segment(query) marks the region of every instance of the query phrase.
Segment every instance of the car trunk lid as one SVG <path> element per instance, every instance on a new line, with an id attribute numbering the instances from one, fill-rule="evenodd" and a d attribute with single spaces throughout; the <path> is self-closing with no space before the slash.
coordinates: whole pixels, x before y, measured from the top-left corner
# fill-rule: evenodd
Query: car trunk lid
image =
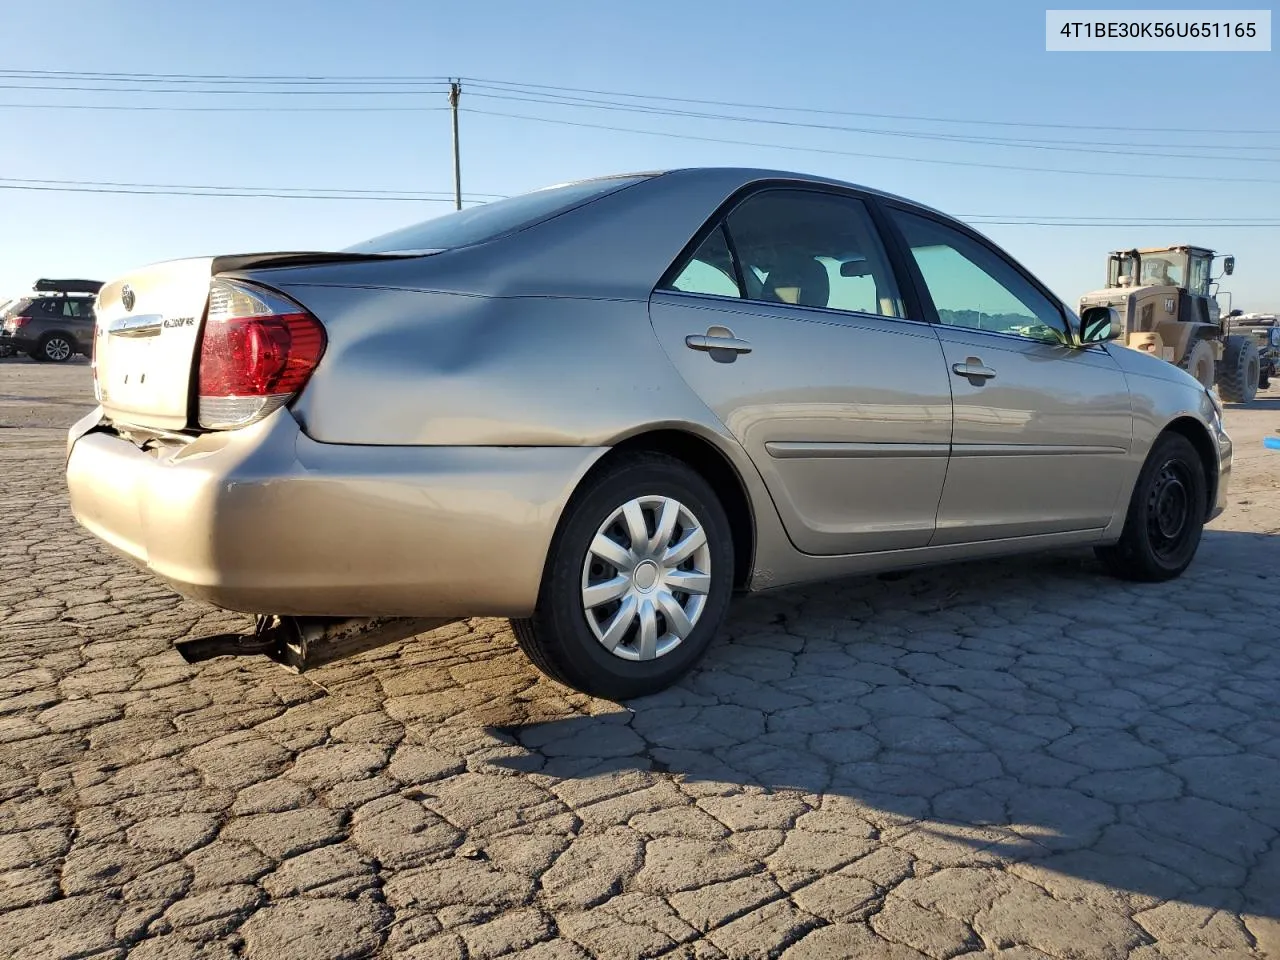
<path id="1" fill-rule="evenodd" d="M 194 426 L 194 395 L 203 324 L 208 305 L 211 281 L 220 274 L 257 268 L 288 267 L 365 260 L 400 259 L 402 255 L 319 252 L 280 252 L 182 259 L 153 264 L 105 284 L 98 293 L 94 350 L 95 391 L 106 416 L 115 423 L 166 430 L 183 430 Z"/>

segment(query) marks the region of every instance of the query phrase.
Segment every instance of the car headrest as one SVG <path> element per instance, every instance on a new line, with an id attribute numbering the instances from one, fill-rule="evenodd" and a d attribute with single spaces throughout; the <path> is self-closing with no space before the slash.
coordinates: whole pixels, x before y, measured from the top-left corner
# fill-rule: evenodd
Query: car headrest
<path id="1" fill-rule="evenodd" d="M 771 270 L 766 279 L 763 294 L 765 299 L 805 306 L 826 308 L 830 294 L 830 281 L 827 269 L 822 263 L 810 257 L 804 257 L 783 263 Z"/>

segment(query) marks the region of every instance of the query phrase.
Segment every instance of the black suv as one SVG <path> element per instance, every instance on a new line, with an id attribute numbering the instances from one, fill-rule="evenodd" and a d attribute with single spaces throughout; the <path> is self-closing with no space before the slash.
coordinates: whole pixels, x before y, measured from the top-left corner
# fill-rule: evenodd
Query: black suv
<path id="1" fill-rule="evenodd" d="M 6 306 L 0 317 L 0 357 L 24 352 L 33 359 L 42 361 L 63 362 L 78 354 L 91 356 L 95 326 L 94 299 L 102 284 L 95 281 L 71 280 L 40 280 L 33 286 L 34 294 L 17 300 Z"/>

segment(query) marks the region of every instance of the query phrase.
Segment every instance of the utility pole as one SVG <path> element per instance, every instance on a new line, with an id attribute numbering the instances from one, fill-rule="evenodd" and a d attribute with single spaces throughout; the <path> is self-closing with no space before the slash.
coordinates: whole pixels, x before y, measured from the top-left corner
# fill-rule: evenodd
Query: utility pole
<path id="1" fill-rule="evenodd" d="M 459 133 L 459 111 L 460 83 L 455 81 L 450 83 L 449 102 L 452 113 L 452 130 L 454 165 L 455 206 L 457 210 L 462 210 L 460 154 Z"/>

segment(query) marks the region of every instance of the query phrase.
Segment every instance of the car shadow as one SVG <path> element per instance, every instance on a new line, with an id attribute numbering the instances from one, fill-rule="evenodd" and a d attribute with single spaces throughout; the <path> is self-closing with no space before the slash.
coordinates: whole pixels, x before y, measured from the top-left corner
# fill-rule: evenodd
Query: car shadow
<path id="1" fill-rule="evenodd" d="M 1088 551 L 988 562 L 787 590 L 741 600 L 703 664 L 673 688 L 607 713 L 488 724 L 488 732 L 522 749 L 494 763 L 512 770 L 571 781 L 640 770 L 672 778 L 694 797 L 788 790 L 862 818 L 876 839 L 939 866 L 1018 865 L 1017 871 L 1073 886 L 1075 897 L 1135 895 L 1143 904 L 1172 900 L 1280 918 L 1280 643 L 1280 538 L 1210 530 L 1198 560 L 1181 579 L 1165 584 L 1129 584 L 1108 579 Z"/>
<path id="2" fill-rule="evenodd" d="M 1224 402 L 1224 407 L 1229 410 L 1251 410 L 1280 411 L 1280 396 L 1273 396 L 1267 395 L 1258 397 L 1247 403 L 1236 403 Z"/>

